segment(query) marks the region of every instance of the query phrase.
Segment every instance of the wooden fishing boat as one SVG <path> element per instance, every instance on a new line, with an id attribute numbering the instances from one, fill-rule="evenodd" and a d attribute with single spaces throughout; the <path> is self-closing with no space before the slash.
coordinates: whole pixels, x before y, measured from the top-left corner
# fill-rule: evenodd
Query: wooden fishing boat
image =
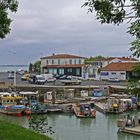
<path id="1" fill-rule="evenodd" d="M 91 108 L 91 105 L 86 103 L 81 103 L 73 105 L 74 112 L 77 117 L 82 118 L 95 118 L 96 116 L 96 110 Z"/>
<path id="2" fill-rule="evenodd" d="M 20 101 L 23 99 L 21 98 L 23 97 L 12 94 L 6 93 L 8 94 L 1 95 L 0 100 L 0 113 L 9 114 L 7 115 L 12 115 L 21 116 L 22 111 L 24 111 L 25 107 L 26 106 L 22 105 Z"/>

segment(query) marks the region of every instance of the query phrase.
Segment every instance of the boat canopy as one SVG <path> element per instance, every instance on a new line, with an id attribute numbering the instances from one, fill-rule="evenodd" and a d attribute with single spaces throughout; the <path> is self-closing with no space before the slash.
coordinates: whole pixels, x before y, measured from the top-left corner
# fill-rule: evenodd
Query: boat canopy
<path id="1" fill-rule="evenodd" d="M 28 91 L 28 92 L 23 91 L 18 94 L 25 95 L 37 95 L 39 93 L 37 92 L 32 92 Z"/>

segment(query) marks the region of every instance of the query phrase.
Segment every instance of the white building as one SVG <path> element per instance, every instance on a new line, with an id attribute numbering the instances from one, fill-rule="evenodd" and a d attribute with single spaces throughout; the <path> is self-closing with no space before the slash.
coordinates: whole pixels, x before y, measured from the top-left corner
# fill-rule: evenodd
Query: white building
<path id="1" fill-rule="evenodd" d="M 118 63 L 116 62 L 122 63 L 120 62 L 125 63 L 131 62 L 133 63 L 138 62 L 138 60 L 134 58 L 128 57 L 110 57 L 106 58 L 97 58 L 95 61 L 91 62 L 91 63 L 88 68 L 89 77 L 90 75 L 93 76 L 94 79 L 99 80 L 100 76 L 100 69 L 107 66 L 108 65 L 112 63 Z"/>
<path id="2" fill-rule="evenodd" d="M 82 76 L 83 74 L 84 61 L 85 57 L 78 56 L 74 55 L 66 54 L 53 54 L 53 55 L 45 57 L 42 57 L 41 60 L 41 69 L 42 73 L 48 73 L 62 75 L 69 75 L 78 76 Z"/>
<path id="3" fill-rule="evenodd" d="M 120 62 L 122 63 L 116 62 L 118 63 L 112 63 L 101 69 L 100 76 L 101 80 L 108 80 L 112 78 L 115 78 L 121 81 L 127 80 L 131 77 L 133 76 L 132 69 L 133 71 L 133 67 L 137 64 L 136 63 L 128 62 Z"/>

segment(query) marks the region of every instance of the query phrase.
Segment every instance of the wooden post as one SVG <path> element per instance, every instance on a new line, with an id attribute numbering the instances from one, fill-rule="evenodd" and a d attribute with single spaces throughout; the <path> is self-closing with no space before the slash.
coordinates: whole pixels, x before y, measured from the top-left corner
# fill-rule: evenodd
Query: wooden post
<path id="1" fill-rule="evenodd" d="M 56 95 L 56 92 L 53 88 L 52 95 L 52 104 L 55 104 L 55 99 L 56 101 L 55 97 L 56 99 L 55 93 Z"/>

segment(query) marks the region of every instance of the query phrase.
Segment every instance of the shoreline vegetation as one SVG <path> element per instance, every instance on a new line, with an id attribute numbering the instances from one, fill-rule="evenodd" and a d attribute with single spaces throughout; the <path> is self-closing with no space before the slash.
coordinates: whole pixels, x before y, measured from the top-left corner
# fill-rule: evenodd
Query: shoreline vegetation
<path id="1" fill-rule="evenodd" d="M 22 127 L 6 121 L 2 120 L 0 120 L 0 140 L 53 140 L 53 139 L 48 137 L 44 135 L 39 134 L 33 131 Z"/>

